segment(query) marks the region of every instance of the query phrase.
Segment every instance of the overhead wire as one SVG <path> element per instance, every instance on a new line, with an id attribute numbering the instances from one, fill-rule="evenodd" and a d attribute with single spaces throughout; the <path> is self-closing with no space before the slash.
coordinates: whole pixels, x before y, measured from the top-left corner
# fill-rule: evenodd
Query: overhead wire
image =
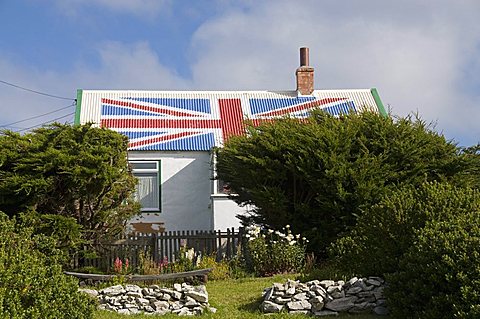
<path id="1" fill-rule="evenodd" d="M 68 108 L 75 106 L 76 103 L 75 102 L 65 107 L 60 108 L 49 112 L 38 115 L 28 118 L 13 122 L 6 124 L 0 126 L 2 128 L 6 128 L 19 123 L 31 120 L 55 113 Z"/>
<path id="2" fill-rule="evenodd" d="M 49 97 L 54 98 L 66 100 L 70 100 L 75 101 L 75 99 L 64 97 L 47 93 L 31 89 L 21 86 L 15 84 L 2 80 L 0 80 L 0 83 L 14 87 L 20 89 L 33 93 Z"/>
<path id="3" fill-rule="evenodd" d="M 75 114 L 75 112 L 71 112 L 71 113 L 65 115 L 48 121 L 42 123 L 29 127 L 14 131 L 17 132 L 21 132 L 25 131 L 48 124 L 61 119 L 71 116 Z"/>

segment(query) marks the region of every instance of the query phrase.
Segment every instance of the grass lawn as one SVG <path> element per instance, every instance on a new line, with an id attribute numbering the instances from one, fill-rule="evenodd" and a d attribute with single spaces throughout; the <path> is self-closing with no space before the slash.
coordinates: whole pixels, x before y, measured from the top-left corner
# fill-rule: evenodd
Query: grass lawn
<path id="1" fill-rule="evenodd" d="M 207 289 L 209 296 L 209 302 L 211 306 L 217 308 L 216 314 L 210 313 L 202 315 L 201 318 L 262 318 L 312 318 L 306 315 L 290 315 L 286 313 L 267 315 L 262 314 L 258 309 L 261 299 L 262 290 L 275 282 L 285 282 L 287 278 L 296 279 L 291 276 L 277 276 L 265 278 L 246 278 L 233 280 L 217 281 L 210 281 L 207 285 Z M 102 311 L 96 311 L 94 319 L 123 319 L 127 318 L 138 319 L 154 318 L 156 316 L 148 315 L 120 315 L 112 312 Z M 352 315 L 346 314 L 339 316 L 326 318 L 346 318 L 359 319 L 386 318 L 369 314 Z M 159 316 L 159 318 L 179 318 L 178 315 L 169 315 Z"/>

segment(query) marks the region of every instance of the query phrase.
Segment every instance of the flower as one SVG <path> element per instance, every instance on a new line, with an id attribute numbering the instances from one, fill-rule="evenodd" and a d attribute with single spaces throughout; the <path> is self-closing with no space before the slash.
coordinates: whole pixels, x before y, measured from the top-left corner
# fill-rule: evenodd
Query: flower
<path id="1" fill-rule="evenodd" d="M 289 226 L 288 224 L 284 227 L 288 229 L 289 227 L 290 229 L 290 224 Z"/>

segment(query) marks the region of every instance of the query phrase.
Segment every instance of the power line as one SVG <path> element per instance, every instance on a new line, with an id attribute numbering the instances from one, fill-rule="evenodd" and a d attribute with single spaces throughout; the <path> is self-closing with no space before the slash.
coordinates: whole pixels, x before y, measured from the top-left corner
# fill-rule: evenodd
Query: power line
<path id="1" fill-rule="evenodd" d="M 71 107 L 75 105 L 75 103 L 73 103 L 67 106 L 49 112 L 38 115 L 28 118 L 14 122 L 7 124 L 1 125 L 0 127 L 7 128 L 5 127 L 9 127 L 12 125 L 30 120 L 42 117 L 50 114 L 55 113 L 60 111 Z"/>
<path id="2" fill-rule="evenodd" d="M 75 101 L 75 99 L 69 98 L 64 97 L 50 94 L 34 90 L 17 85 L 6 81 L 0 80 L 0 84 L 1 83 L 20 89 L 31 92 L 37 94 L 54 98 L 66 100 L 70 100 Z"/>
<path id="3" fill-rule="evenodd" d="M 30 127 L 24 128 L 20 130 L 15 131 L 17 132 L 21 132 L 29 130 L 33 128 L 35 128 L 61 119 L 71 116 L 75 114 L 75 112 L 72 112 L 68 114 L 51 120 L 35 125 Z"/>

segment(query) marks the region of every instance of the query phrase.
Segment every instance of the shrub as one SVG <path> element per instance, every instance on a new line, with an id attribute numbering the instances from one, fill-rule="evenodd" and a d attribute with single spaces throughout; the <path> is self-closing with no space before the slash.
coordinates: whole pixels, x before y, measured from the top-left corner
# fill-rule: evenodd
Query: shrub
<path id="1" fill-rule="evenodd" d="M 423 228 L 428 221 L 448 219 L 453 216 L 461 215 L 467 212 L 480 210 L 480 195 L 478 191 L 460 188 L 445 184 L 433 182 L 424 184 L 417 189 L 413 187 L 406 187 L 391 193 L 383 198 L 379 203 L 365 210 L 359 218 L 356 227 L 346 236 L 337 241 L 331 248 L 331 252 L 343 270 L 365 276 L 372 275 L 382 275 L 396 271 L 400 260 L 403 255 L 415 241 L 417 231 Z"/>
<path id="2" fill-rule="evenodd" d="M 27 228 L 22 228 L 15 230 L 15 222 L 0 212 L 0 317 L 17 319 L 56 318 L 92 318 L 95 304 L 89 297 L 78 292 L 78 282 L 74 279 L 63 274 L 55 249 L 50 249 L 50 255 L 47 256 L 40 251 L 45 251 L 47 246 L 54 247 L 56 243 L 53 239 L 41 235 L 33 236 L 31 230 Z"/>
<path id="3" fill-rule="evenodd" d="M 480 318 L 480 212 L 476 210 L 466 213 L 460 213 L 444 221 L 429 221 L 425 228 L 416 231 L 417 239 L 415 243 L 402 258 L 397 272 L 387 277 L 390 286 L 386 293 L 392 314 L 399 318 Z"/>
<path id="4" fill-rule="evenodd" d="M 212 271 L 208 275 L 208 279 L 215 280 L 222 280 L 229 279 L 231 270 L 229 262 L 227 260 L 223 260 L 218 262 L 216 260 L 215 255 L 207 255 L 201 257 L 200 261 L 197 267 L 201 269 L 212 268 Z"/>
<path id="5" fill-rule="evenodd" d="M 293 235 L 288 224 L 283 229 L 286 233 L 265 228 L 262 232 L 259 226 L 252 226 L 248 227 L 246 237 L 248 238 L 247 251 L 247 264 L 256 274 L 266 276 L 281 273 L 297 272 L 301 270 L 303 266 L 305 258 L 305 246 L 308 241 L 304 238 L 300 238 L 300 235 Z"/>
<path id="6" fill-rule="evenodd" d="M 420 185 L 426 181 L 447 181 L 464 185 L 478 185 L 479 179 L 480 156 L 472 149 L 466 155 L 459 151 L 455 144 L 434 131 L 431 126 L 415 117 L 395 119 L 368 112 L 344 115 L 339 118 L 328 115 L 319 110 L 313 112 L 311 117 L 303 121 L 291 118 L 279 119 L 273 122 L 267 122 L 257 127 L 250 127 L 247 135 L 231 137 L 222 149 L 218 149 L 217 173 L 219 178 L 231 185 L 232 199 L 242 205 L 248 204 L 254 207 L 251 212 L 255 223 L 278 229 L 289 223 L 295 232 L 304 234 L 311 242 L 309 250 L 315 252 L 318 257 L 324 257 L 328 246 L 356 224 L 357 218 L 364 208 L 378 203 L 381 195 L 402 185 Z"/>

